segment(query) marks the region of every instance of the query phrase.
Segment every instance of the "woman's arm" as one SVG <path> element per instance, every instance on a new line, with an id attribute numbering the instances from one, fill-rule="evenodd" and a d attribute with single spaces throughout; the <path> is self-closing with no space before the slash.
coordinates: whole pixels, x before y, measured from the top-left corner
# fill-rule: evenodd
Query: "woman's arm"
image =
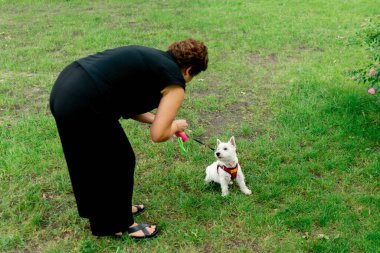
<path id="1" fill-rule="evenodd" d="M 155 116 L 153 113 L 149 112 L 146 113 L 134 116 L 131 118 L 133 119 L 140 122 L 145 123 L 152 124 L 154 120 Z"/>
<path id="2" fill-rule="evenodd" d="M 150 129 L 151 137 L 154 142 L 161 142 L 165 141 L 169 139 L 177 132 L 183 131 L 187 128 L 187 124 L 186 120 L 174 120 L 184 98 L 184 89 L 177 85 L 172 85 L 165 88 L 162 92 L 163 95 L 160 101 L 157 111 Z"/>

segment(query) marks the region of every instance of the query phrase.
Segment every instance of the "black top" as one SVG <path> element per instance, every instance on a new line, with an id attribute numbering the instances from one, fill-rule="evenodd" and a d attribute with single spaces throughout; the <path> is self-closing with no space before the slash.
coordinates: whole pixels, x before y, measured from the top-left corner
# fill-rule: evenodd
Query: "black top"
<path id="1" fill-rule="evenodd" d="M 115 113 L 120 116 L 127 118 L 143 113 L 148 112 L 158 107 L 160 100 L 162 96 L 161 91 L 166 87 L 170 85 L 178 85 L 185 89 L 186 83 L 183 77 L 180 67 L 170 53 L 155 49 L 141 46 L 125 46 L 97 53 L 78 60 L 77 61 L 86 71 L 95 82 L 103 101 L 98 109 L 102 111 Z"/>

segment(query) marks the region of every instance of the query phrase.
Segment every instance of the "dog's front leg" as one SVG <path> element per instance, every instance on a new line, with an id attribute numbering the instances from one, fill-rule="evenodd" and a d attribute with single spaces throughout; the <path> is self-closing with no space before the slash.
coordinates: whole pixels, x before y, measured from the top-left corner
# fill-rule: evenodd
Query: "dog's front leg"
<path id="1" fill-rule="evenodd" d="M 206 176 L 204 180 L 205 182 L 205 184 L 209 184 L 212 180 L 212 179 L 209 174 L 206 174 Z"/>
<path id="2" fill-rule="evenodd" d="M 220 183 L 222 192 L 222 196 L 227 196 L 229 193 L 228 186 L 230 179 L 224 176 L 220 176 Z"/>
<path id="3" fill-rule="evenodd" d="M 240 169 L 237 174 L 236 180 L 238 185 L 239 185 L 239 187 L 244 194 L 249 195 L 251 194 L 251 190 L 246 186 L 244 176 Z"/>

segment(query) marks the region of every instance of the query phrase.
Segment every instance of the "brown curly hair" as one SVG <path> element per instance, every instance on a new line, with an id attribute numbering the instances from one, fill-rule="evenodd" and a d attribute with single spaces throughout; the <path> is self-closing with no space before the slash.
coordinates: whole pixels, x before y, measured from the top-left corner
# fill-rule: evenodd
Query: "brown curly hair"
<path id="1" fill-rule="evenodd" d="M 168 50 L 174 57 L 180 66 L 182 68 L 186 68 L 191 67 L 190 72 L 190 76 L 194 76 L 207 69 L 208 63 L 208 53 L 207 48 L 204 43 L 190 38 L 185 40 L 172 43 L 169 47 Z"/>

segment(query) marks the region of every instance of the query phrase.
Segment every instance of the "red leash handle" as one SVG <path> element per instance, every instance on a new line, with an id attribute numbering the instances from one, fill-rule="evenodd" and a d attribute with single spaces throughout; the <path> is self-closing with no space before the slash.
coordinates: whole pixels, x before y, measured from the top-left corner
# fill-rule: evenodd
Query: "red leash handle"
<path id="1" fill-rule="evenodd" d="M 183 132 L 178 132 L 175 134 L 176 136 L 181 138 L 183 142 L 186 142 L 188 138 L 186 134 Z"/>

